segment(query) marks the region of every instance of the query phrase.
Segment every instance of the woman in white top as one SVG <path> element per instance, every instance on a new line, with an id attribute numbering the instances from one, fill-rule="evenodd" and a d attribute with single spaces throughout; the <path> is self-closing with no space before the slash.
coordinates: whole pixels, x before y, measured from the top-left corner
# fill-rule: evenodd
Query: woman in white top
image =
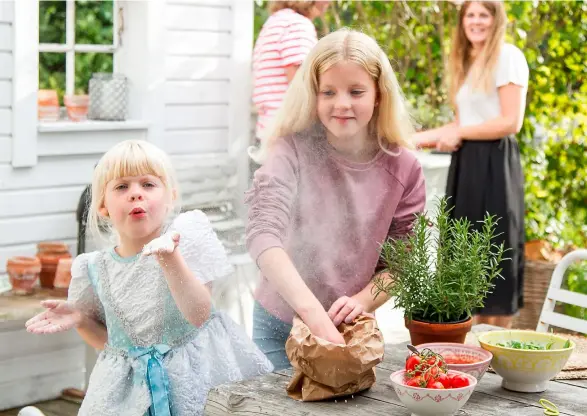
<path id="1" fill-rule="evenodd" d="M 466 217 L 475 227 L 487 212 L 498 219 L 496 244 L 503 242 L 507 250 L 502 266 L 502 279 L 496 279 L 493 291 L 485 300 L 485 306 L 476 312 L 476 322 L 510 327 L 512 318 L 523 305 L 524 233 L 524 190 L 519 148 L 514 135 L 520 131 L 523 121 L 529 75 L 528 64 L 522 52 L 516 46 L 503 42 L 507 20 L 503 3 L 494 1 L 473 2 L 465 1 L 461 7 L 449 61 L 450 97 L 456 111 L 455 121 L 444 126 L 416 134 L 416 141 L 421 145 L 436 145 L 437 150 L 453 152 L 448 176 L 446 193 L 453 208 L 452 215 L 457 218 Z"/>

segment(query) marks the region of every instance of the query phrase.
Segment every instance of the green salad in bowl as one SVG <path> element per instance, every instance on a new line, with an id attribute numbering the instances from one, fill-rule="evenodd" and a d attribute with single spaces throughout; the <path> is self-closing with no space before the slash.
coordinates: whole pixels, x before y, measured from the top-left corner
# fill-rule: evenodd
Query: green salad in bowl
<path id="1" fill-rule="evenodd" d="M 532 341 L 527 341 L 529 342 L 514 340 L 508 340 L 510 341 L 498 342 L 495 345 L 503 347 L 508 348 L 523 350 L 550 350 L 554 349 L 556 340 L 554 340 L 547 343 L 546 344 Z M 563 346 L 563 348 L 570 348 L 571 345 L 568 339 Z"/>
<path id="2" fill-rule="evenodd" d="M 495 372 L 503 378 L 502 385 L 505 389 L 521 392 L 541 392 L 547 389 L 549 380 L 556 376 L 563 368 L 570 357 L 575 347 L 574 342 L 556 334 L 524 330 L 499 330 L 484 333 L 478 336 L 479 343 L 483 349 L 490 351 L 493 355 L 491 366 Z"/>

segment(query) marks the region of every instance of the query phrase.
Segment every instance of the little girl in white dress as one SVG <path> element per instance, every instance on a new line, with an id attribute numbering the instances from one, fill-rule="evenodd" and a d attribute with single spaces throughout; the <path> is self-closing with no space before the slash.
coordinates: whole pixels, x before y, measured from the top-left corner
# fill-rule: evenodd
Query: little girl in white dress
<path id="1" fill-rule="evenodd" d="M 35 333 L 51 333 L 75 328 L 90 345 L 102 349 L 90 378 L 88 390 L 80 409 L 79 415 L 177 416 L 202 414 L 209 389 L 221 383 L 234 382 L 273 371 L 272 365 L 248 337 L 243 329 L 222 312 L 214 310 L 208 287 L 215 280 L 229 275 L 232 270 L 222 246 L 205 215 L 197 210 L 179 214 L 169 223 L 178 189 L 169 159 L 161 150 L 144 141 L 126 141 L 117 145 L 105 154 L 95 169 L 90 210 L 90 223 L 95 233 L 103 232 L 104 226 L 112 226 L 117 237 L 117 244 L 107 249 L 79 255 L 73 263 L 68 301 L 47 301 L 42 304 L 48 309 L 26 323 L 28 331 Z"/>

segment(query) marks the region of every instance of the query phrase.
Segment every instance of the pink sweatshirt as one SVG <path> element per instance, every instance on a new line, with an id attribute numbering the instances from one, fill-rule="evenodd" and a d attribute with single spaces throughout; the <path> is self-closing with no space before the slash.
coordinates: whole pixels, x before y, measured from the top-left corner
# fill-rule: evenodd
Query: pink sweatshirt
<path id="1" fill-rule="evenodd" d="M 247 248 L 256 262 L 260 254 L 271 247 L 281 247 L 287 252 L 302 278 L 327 311 L 338 297 L 355 295 L 369 284 L 378 266 L 380 244 L 389 236 L 403 236 L 411 230 L 414 214 L 423 210 L 425 205 L 425 181 L 420 163 L 409 150 L 402 149 L 400 156 L 393 156 L 381 151 L 368 163 L 359 163 L 346 160 L 337 153 L 321 133 L 279 139 L 267 161 L 255 174 L 252 188 L 246 193 L 245 202 L 250 206 L 246 235 Z M 290 324 L 295 313 L 264 276 L 255 294 L 258 302 L 273 315 Z"/>

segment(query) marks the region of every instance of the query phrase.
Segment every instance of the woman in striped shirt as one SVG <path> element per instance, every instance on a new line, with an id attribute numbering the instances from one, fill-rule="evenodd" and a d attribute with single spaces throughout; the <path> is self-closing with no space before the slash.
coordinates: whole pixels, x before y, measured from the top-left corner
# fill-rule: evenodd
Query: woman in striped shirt
<path id="1" fill-rule="evenodd" d="M 270 7 L 271 14 L 263 26 L 256 42 L 253 54 L 253 101 L 257 109 L 258 117 L 255 132 L 257 140 L 262 140 L 264 132 L 277 110 L 280 106 L 286 91 L 297 70 L 310 51 L 317 42 L 317 34 L 312 20 L 322 15 L 328 7 L 329 1 L 272 1 Z"/>

